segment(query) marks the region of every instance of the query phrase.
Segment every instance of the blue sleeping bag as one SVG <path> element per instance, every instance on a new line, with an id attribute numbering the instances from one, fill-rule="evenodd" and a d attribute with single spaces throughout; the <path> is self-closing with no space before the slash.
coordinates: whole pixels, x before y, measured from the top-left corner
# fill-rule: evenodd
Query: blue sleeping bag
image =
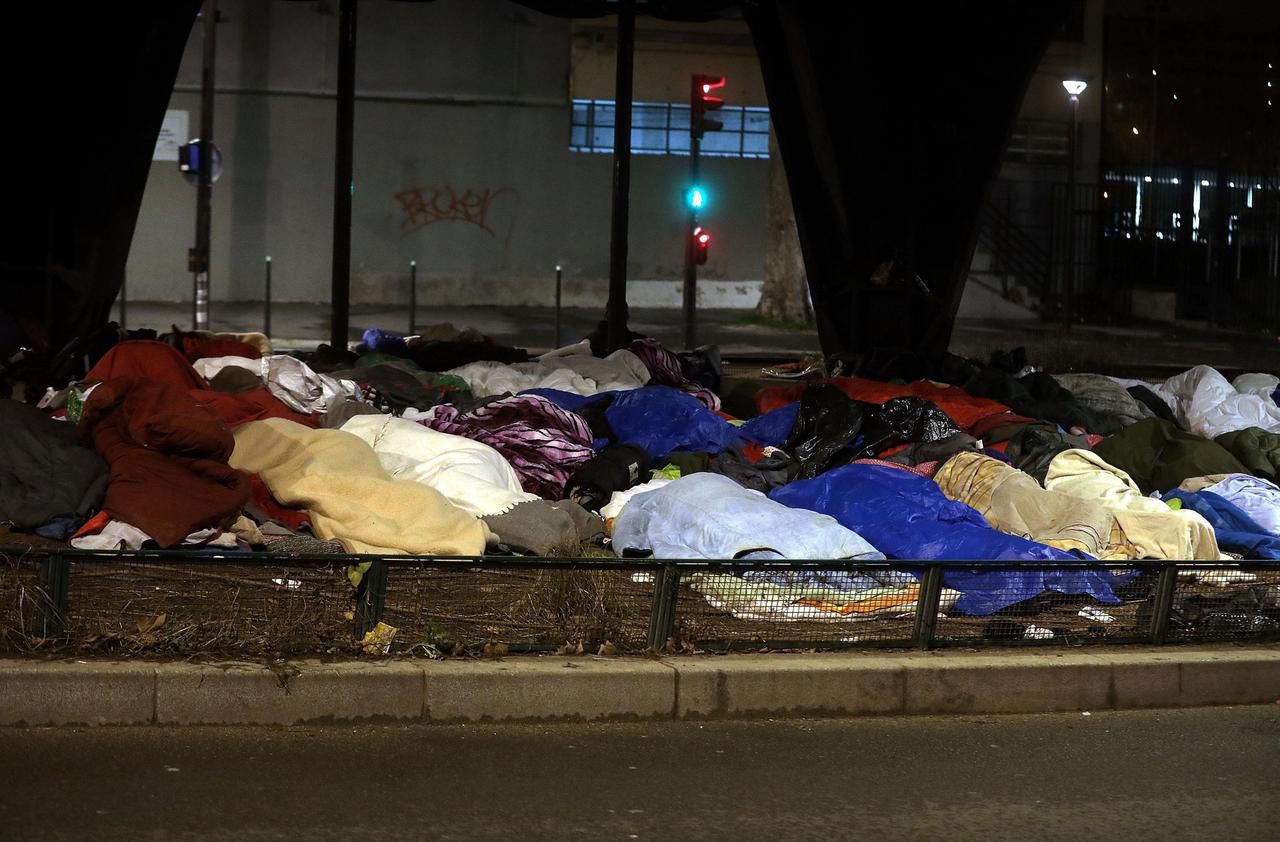
<path id="1" fill-rule="evenodd" d="M 831 470 L 813 479 L 794 482 L 772 491 L 769 497 L 786 505 L 826 513 L 863 537 L 892 560 L 923 561 L 1004 562 L 1012 561 L 1043 562 L 1051 568 L 1054 562 L 1089 559 L 994 530 L 975 509 L 947 498 L 933 481 L 907 471 L 882 466 L 853 464 Z M 946 570 L 943 584 L 964 594 L 953 607 L 956 612 L 984 616 L 1047 591 L 1089 595 L 1102 602 L 1116 603 L 1109 571 L 1077 569 L 1032 569 L 1017 571 Z"/>
<path id="2" fill-rule="evenodd" d="M 1202 515 L 1213 526 L 1220 548 L 1242 554 L 1251 559 L 1280 560 L 1280 537 L 1271 534 L 1244 511 L 1224 497 L 1210 491 L 1190 492 L 1175 490 L 1163 495 L 1164 502 L 1180 499 L 1183 508 L 1192 510 Z"/>

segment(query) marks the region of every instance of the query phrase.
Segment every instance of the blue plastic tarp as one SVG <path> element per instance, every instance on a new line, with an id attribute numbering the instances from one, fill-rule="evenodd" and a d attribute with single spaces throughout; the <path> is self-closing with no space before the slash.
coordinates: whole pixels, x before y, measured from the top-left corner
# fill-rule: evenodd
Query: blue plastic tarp
<path id="1" fill-rule="evenodd" d="M 369 328 L 362 333 L 362 341 L 371 353 L 386 353 L 401 356 L 407 355 L 407 347 L 404 335 L 376 328 Z"/>
<path id="2" fill-rule="evenodd" d="M 789 438 L 799 413 L 800 404 L 797 400 L 748 421 L 738 428 L 743 439 L 755 442 L 763 446 L 782 447 Z"/>
<path id="3" fill-rule="evenodd" d="M 933 481 L 907 471 L 882 466 L 853 464 L 829 471 L 813 479 L 794 482 L 773 491 L 769 497 L 787 505 L 826 513 L 857 533 L 891 559 L 915 561 L 1011 562 L 1045 562 L 1046 568 L 992 572 L 956 570 L 946 571 L 943 584 L 964 594 L 953 607 L 956 612 L 985 616 L 1048 591 L 1089 595 L 1104 603 L 1119 602 L 1112 589 L 1112 576 L 1108 571 L 1074 568 L 1052 569 L 1054 562 L 1077 562 L 1090 556 L 1077 555 L 996 531 L 975 509 L 947 498 Z"/>
<path id="4" fill-rule="evenodd" d="M 733 445 L 741 446 L 741 438 L 736 428 L 707 408 L 690 394 L 665 386 L 647 386 L 619 393 L 606 411 L 606 417 L 618 443 L 634 444 L 644 448 L 651 457 L 659 458 L 675 451 L 685 451 L 715 454 Z"/>

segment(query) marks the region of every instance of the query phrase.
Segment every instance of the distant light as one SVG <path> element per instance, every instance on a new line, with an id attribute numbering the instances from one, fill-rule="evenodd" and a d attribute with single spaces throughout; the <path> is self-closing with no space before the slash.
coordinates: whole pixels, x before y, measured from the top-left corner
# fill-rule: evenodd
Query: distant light
<path id="1" fill-rule="evenodd" d="M 1139 135 L 1139 129 L 1136 127 L 1132 127 L 1132 134 L 1136 136 L 1137 135 Z"/>
<path id="2" fill-rule="evenodd" d="M 1179 98 L 1177 94 L 1176 93 L 1172 95 L 1172 97 L 1174 101 L 1178 101 Z"/>
<path id="3" fill-rule="evenodd" d="M 1063 87 L 1070 96 L 1074 98 L 1079 96 L 1087 87 L 1087 82 L 1079 79 L 1067 79 L 1062 82 Z"/>
<path id="4" fill-rule="evenodd" d="M 1236 186 L 1237 185 L 1233 182 L 1229 182 L 1229 188 L 1235 188 Z"/>
<path id="5" fill-rule="evenodd" d="M 1151 176 L 1145 176 L 1144 178 L 1144 182 L 1147 183 L 1152 183 L 1153 180 Z"/>
<path id="6" fill-rule="evenodd" d="M 410 267 L 416 267 L 416 259 L 411 259 L 410 263 Z"/>
<path id="7" fill-rule="evenodd" d="M 1157 239 L 1163 240 L 1164 236 L 1163 232 L 1158 232 L 1156 233 Z"/>
<path id="8" fill-rule="evenodd" d="M 690 208 L 695 210 L 704 208 L 706 201 L 706 196 L 702 188 L 696 186 L 689 189 L 687 196 L 687 203 Z"/>
<path id="9" fill-rule="evenodd" d="M 272 260 L 271 256 L 269 255 L 268 254 L 265 258 L 266 262 L 270 263 Z"/>
<path id="10" fill-rule="evenodd" d="M 1158 75 L 1157 70 L 1153 68 L 1150 74 L 1154 77 Z"/>
<path id="11" fill-rule="evenodd" d="M 1262 189 L 1262 183 L 1261 185 L 1260 183 L 1255 186 L 1255 189 Z"/>
<path id="12" fill-rule="evenodd" d="M 1201 180 L 1200 185 L 1206 187 L 1210 186 L 1210 182 L 1207 180 Z"/>
<path id="13" fill-rule="evenodd" d="M 702 85 L 703 93 L 705 94 L 709 94 L 711 87 L 710 83 L 705 83 Z"/>
<path id="14" fill-rule="evenodd" d="M 1180 185 L 1180 180 L 1176 177 L 1172 179 L 1172 184 L 1176 185 Z"/>
<path id="15" fill-rule="evenodd" d="M 1103 192 L 1103 197 L 1104 199 L 1108 199 L 1110 194 L 1106 191 Z"/>
<path id="16" fill-rule="evenodd" d="M 698 235 L 698 242 L 704 245 L 708 243 L 710 239 L 710 235 L 706 233 L 702 233 Z"/>
<path id="17" fill-rule="evenodd" d="M 555 267 L 555 271 L 558 272 L 560 272 L 562 267 L 561 266 L 557 264 Z"/>

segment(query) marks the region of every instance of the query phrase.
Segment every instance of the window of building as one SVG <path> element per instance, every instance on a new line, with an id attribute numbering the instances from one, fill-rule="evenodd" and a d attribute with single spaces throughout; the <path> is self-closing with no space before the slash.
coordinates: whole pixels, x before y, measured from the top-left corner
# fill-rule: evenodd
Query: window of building
<path id="1" fill-rule="evenodd" d="M 701 154 L 707 156 L 749 158 L 768 158 L 769 113 L 766 107 L 723 106 L 710 117 L 723 123 L 722 130 L 706 133 L 702 139 Z M 632 113 L 632 150 L 633 154 L 686 155 L 690 153 L 689 132 L 690 106 L 668 103 L 635 102 Z M 574 99 L 572 108 L 570 151 L 612 153 L 614 149 L 615 103 L 610 100 Z"/>

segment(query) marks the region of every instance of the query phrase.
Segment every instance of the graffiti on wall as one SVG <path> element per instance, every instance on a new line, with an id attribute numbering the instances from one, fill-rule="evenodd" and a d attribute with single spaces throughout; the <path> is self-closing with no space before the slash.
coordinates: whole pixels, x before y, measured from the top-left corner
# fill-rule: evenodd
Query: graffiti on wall
<path id="1" fill-rule="evenodd" d="M 488 223 L 488 214 L 494 200 L 500 195 L 513 191 L 509 188 L 475 190 L 471 187 L 460 193 L 451 186 L 441 186 L 421 186 L 408 188 L 395 193 L 394 197 L 400 202 L 404 215 L 401 225 L 402 230 L 406 232 L 441 222 L 461 222 L 473 224 L 485 231 L 492 237 L 495 233 Z"/>

